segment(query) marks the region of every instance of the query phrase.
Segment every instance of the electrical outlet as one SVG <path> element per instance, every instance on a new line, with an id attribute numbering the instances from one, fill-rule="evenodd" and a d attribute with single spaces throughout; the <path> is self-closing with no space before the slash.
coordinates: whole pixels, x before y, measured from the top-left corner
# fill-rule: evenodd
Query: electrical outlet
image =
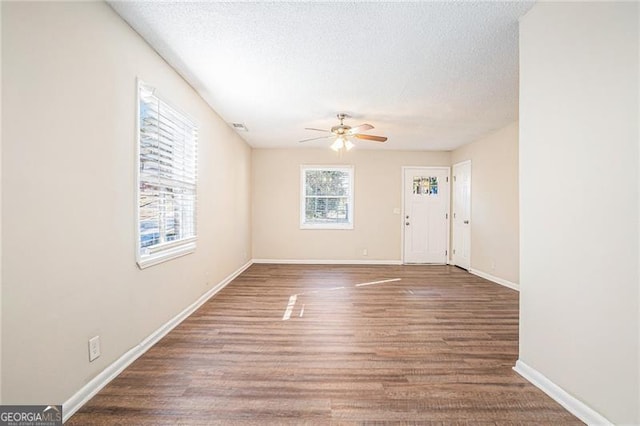
<path id="1" fill-rule="evenodd" d="M 368 256 L 368 251 L 366 248 L 362 250 L 364 251 L 362 252 L 363 256 Z"/>
<path id="2" fill-rule="evenodd" d="M 96 336 L 90 339 L 89 340 L 89 361 L 91 362 L 98 358 L 101 354 L 100 349 L 100 336 Z"/>

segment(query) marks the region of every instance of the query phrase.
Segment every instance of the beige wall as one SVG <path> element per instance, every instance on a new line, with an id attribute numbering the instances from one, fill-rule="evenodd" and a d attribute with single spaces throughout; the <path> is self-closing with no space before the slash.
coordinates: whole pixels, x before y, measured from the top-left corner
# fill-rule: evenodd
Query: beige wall
<path id="1" fill-rule="evenodd" d="M 250 259 L 250 149 L 136 33 L 104 3 L 89 2 L 63 3 L 2 2 L 2 228 L 3 232 L 2 271 L 2 394 L 4 403 L 35 404 L 64 402 L 102 370 Z M 195 253 L 143 270 L 135 266 L 135 153 L 136 76 L 144 80 L 199 123 L 198 247 Z M 102 356 L 89 364 L 87 340 L 96 334 L 101 336 Z"/>
<path id="2" fill-rule="evenodd" d="M 3 274 L 2 267 L 2 154 L 2 133 L 0 130 L 0 404 L 3 404 L 2 391 L 2 314 L 2 278 Z M 2 65 L 1 67 L 2 59 L 2 11 L 3 5 L 0 1 L 0 82 L 2 81 Z M 0 84 L 0 129 L 2 129 L 2 85 Z"/>
<path id="3" fill-rule="evenodd" d="M 514 123 L 482 139 L 454 150 L 451 155 L 452 165 L 470 159 L 472 176 L 471 185 L 471 269 L 517 284 L 519 280 L 518 171 L 518 124 Z"/>
<path id="4" fill-rule="evenodd" d="M 544 3 L 537 3 L 521 21 L 520 38 L 520 274 L 521 278 L 520 339 L 520 359 L 575 397 L 616 424 L 639 424 L 639 254 L 638 243 L 639 159 L 638 4 L 617 2 Z"/>
<path id="5" fill-rule="evenodd" d="M 450 152 L 371 151 L 356 148 L 340 157 L 333 151 L 326 149 L 255 149 L 252 156 L 253 232 L 253 259 L 309 260 L 401 261 L 401 216 L 393 213 L 395 208 L 401 209 L 402 166 L 450 166 Z M 300 198 L 300 165 L 318 165 L 349 164 L 354 166 L 355 173 L 354 230 L 299 230 Z M 363 255 L 363 249 L 368 249 L 368 256 Z"/>

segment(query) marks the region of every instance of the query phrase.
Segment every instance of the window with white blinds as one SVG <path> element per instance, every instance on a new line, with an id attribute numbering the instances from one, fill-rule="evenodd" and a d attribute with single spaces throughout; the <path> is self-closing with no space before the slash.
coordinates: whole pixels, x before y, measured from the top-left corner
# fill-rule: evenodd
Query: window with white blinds
<path id="1" fill-rule="evenodd" d="M 301 166 L 301 206 L 300 229 L 353 229 L 353 166 Z"/>
<path id="2" fill-rule="evenodd" d="M 193 252 L 195 248 L 196 234 L 197 127 L 190 119 L 158 97 L 153 88 L 139 81 L 138 86 L 138 124 L 139 128 L 138 153 L 138 265 L 142 268 Z"/>

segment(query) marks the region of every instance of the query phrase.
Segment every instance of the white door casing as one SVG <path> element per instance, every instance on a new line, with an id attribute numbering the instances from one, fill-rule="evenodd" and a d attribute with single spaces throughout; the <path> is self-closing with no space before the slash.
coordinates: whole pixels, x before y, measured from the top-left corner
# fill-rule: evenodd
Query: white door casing
<path id="1" fill-rule="evenodd" d="M 449 231 L 449 206 L 450 202 L 449 175 L 450 169 L 446 167 L 403 167 L 403 263 L 432 264 L 446 264 L 448 259 Z"/>
<path id="2" fill-rule="evenodd" d="M 452 263 L 462 268 L 470 270 L 471 240 L 471 161 L 466 161 L 453 165 L 453 184 L 452 217 L 453 221 L 452 232 Z"/>

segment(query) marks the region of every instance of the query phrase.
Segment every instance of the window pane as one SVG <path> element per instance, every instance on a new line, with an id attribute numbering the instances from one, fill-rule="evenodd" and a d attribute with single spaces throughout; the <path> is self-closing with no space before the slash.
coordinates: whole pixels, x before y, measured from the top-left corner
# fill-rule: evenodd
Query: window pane
<path id="1" fill-rule="evenodd" d="M 345 171 L 333 170 L 306 170 L 306 195 L 313 195 L 336 196 L 347 196 L 349 189 L 349 173 Z"/>
<path id="2" fill-rule="evenodd" d="M 305 217 L 307 223 L 349 223 L 349 216 L 348 199 L 345 197 L 307 197 L 305 204 Z"/>
<path id="3" fill-rule="evenodd" d="M 317 198 L 306 198 L 305 205 L 305 218 L 307 222 L 313 221 L 315 219 L 316 213 L 317 208 L 318 210 L 317 202 Z"/>
<path id="4" fill-rule="evenodd" d="M 438 195 L 438 182 L 437 177 L 431 177 L 413 177 L 413 194 L 420 195 Z"/>

